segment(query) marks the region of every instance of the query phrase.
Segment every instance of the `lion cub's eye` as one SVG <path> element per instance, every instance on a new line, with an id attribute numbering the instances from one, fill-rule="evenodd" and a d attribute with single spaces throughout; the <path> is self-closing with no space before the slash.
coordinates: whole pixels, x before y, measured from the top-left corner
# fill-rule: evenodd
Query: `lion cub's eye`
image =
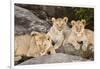
<path id="1" fill-rule="evenodd" d="M 80 28 L 84 28 L 85 27 L 81 25 Z"/>
<path id="2" fill-rule="evenodd" d="M 42 45 L 47 46 L 47 44 L 45 43 Z"/>
<path id="3" fill-rule="evenodd" d="M 64 23 L 61 24 L 64 25 Z"/>
<path id="4" fill-rule="evenodd" d="M 46 44 L 43 45 L 46 46 Z"/>
<path id="5" fill-rule="evenodd" d="M 46 39 L 49 40 L 50 40 L 50 38 Z"/>
<path id="6" fill-rule="evenodd" d="M 55 25 L 60 25 L 58 23 Z"/>

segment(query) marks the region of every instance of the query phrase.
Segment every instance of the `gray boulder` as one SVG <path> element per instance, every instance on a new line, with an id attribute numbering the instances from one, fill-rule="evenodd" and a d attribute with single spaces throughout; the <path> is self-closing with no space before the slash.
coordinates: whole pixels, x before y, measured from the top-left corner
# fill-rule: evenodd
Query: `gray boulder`
<path id="1" fill-rule="evenodd" d="M 15 11 L 14 9 L 15 15 L 14 13 L 15 17 L 15 34 L 31 33 L 29 32 L 33 31 L 46 32 L 48 31 L 51 26 L 47 21 L 40 19 L 30 11 L 24 8 L 22 8 L 18 6 L 15 5 Z"/>
<path id="2" fill-rule="evenodd" d="M 65 43 L 67 44 L 63 46 L 64 48 L 64 53 L 74 55 L 80 56 L 84 58 L 94 60 L 94 52 L 90 49 L 87 48 L 86 52 L 85 50 L 84 52 L 81 48 L 78 50 L 76 50 L 72 44 L 68 43 Z"/>
<path id="3" fill-rule="evenodd" d="M 47 55 L 35 58 L 33 58 L 23 62 L 20 64 L 18 65 L 24 65 L 37 64 L 41 64 L 54 63 L 61 63 L 72 62 L 85 61 L 87 60 L 83 58 L 82 57 L 70 55 L 61 53 L 57 53 L 53 55 Z"/>

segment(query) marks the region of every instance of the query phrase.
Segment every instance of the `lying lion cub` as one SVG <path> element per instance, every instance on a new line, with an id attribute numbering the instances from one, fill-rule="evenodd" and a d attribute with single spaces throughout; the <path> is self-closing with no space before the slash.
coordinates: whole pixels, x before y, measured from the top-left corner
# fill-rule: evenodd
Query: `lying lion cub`
<path id="1" fill-rule="evenodd" d="M 85 29 L 86 21 L 85 20 L 81 20 L 80 22 L 80 20 L 76 21 L 72 20 L 71 22 L 72 26 L 72 30 L 70 35 L 68 39 L 68 43 L 74 44 L 72 45 L 76 48 L 75 49 L 79 50 L 80 49 L 80 45 L 79 42 L 83 42 L 82 49 L 84 51 L 86 51 L 88 47 L 89 49 L 90 45 L 92 49 L 93 48 L 94 42 L 94 35 L 93 31 L 89 30 L 90 29 Z"/>
<path id="2" fill-rule="evenodd" d="M 52 42 L 49 36 L 43 33 L 33 32 L 32 31 L 31 35 L 26 35 L 28 34 L 25 35 L 15 36 L 15 61 L 17 61 L 21 59 L 21 56 L 34 57 L 42 56 L 46 54 L 48 53 L 46 52 L 50 52 L 50 54 L 55 54 L 56 53 L 55 50 L 52 45 Z"/>

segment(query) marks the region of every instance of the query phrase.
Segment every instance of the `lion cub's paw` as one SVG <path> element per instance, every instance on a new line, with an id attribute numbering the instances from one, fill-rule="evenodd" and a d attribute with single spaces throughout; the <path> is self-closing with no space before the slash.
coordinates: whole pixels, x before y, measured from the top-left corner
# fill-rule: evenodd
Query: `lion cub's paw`
<path id="1" fill-rule="evenodd" d="M 83 44 L 82 49 L 83 51 L 87 51 L 87 46 L 84 46 Z"/>
<path id="2" fill-rule="evenodd" d="M 78 43 L 77 45 L 73 47 L 77 50 L 81 49 L 80 48 L 80 45 Z"/>

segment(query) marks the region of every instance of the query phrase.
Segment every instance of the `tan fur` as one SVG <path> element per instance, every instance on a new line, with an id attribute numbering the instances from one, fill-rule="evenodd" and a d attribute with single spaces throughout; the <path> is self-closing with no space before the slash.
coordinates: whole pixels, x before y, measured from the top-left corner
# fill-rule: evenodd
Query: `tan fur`
<path id="1" fill-rule="evenodd" d="M 89 30 L 90 29 L 85 29 L 86 22 L 87 21 L 83 20 L 79 21 L 81 20 L 75 21 L 74 20 L 70 23 L 72 23 L 72 31 L 68 39 L 68 42 L 74 44 L 72 45 L 76 48 L 75 49 L 79 50 L 80 48 L 80 46 L 78 42 L 81 42 L 82 40 L 83 44 L 82 47 L 83 51 L 86 51 L 89 45 L 92 44 L 93 47 L 94 43 L 94 35 L 93 31 Z"/>
<path id="2" fill-rule="evenodd" d="M 15 36 L 15 57 L 24 56 L 31 57 L 35 57 L 42 56 L 46 54 L 48 53 L 46 52 L 51 52 L 49 53 L 54 54 L 56 53 L 55 50 L 52 45 L 52 41 L 51 41 L 50 37 L 43 33 L 36 33 L 35 31 L 34 35 L 25 35 Z"/>
<path id="3" fill-rule="evenodd" d="M 56 18 L 58 19 L 52 18 L 52 20 L 53 26 L 51 27 L 49 32 L 46 34 L 49 35 L 51 39 L 52 39 L 55 44 L 54 43 L 54 48 L 57 49 L 62 45 L 64 38 L 64 32 L 67 28 L 66 23 L 68 22 L 68 18 L 66 17 L 62 18 L 64 19 L 60 18 Z"/>
<path id="4" fill-rule="evenodd" d="M 19 36 L 15 36 L 15 55 L 19 56 L 20 55 L 24 56 L 24 54 L 25 56 L 28 51 L 30 44 L 29 45 L 31 38 L 31 36 L 27 35 L 21 35 Z"/>

